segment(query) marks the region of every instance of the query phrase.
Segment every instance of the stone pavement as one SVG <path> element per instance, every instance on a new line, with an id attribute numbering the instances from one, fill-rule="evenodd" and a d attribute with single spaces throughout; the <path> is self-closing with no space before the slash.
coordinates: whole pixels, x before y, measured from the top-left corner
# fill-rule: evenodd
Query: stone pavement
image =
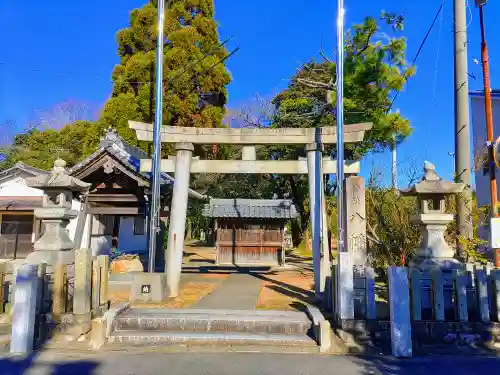
<path id="1" fill-rule="evenodd" d="M 195 353 L 179 354 L 151 353 L 107 352 L 94 354 L 76 355 L 45 353 L 29 358 L 0 358 L 0 371 L 2 375 L 163 375 L 232 375 L 236 374 L 255 375 L 274 375 L 278 374 L 297 375 L 428 375 L 448 373 L 453 375 L 496 374 L 500 366 L 500 358 L 476 357 L 426 357 L 403 360 L 397 360 L 386 357 L 365 357 L 343 356 L 246 353 L 221 353 L 211 354 Z"/>
<path id="2" fill-rule="evenodd" d="M 204 297 L 194 305 L 194 308 L 201 309 L 252 310 L 255 310 L 261 291 L 261 280 L 249 274 L 241 274 L 233 273 L 225 280 L 211 293 Z"/>
<path id="3" fill-rule="evenodd" d="M 149 307 L 174 308 L 229 309 L 248 310 L 287 310 L 291 311 L 301 309 L 301 303 L 315 304 L 313 289 L 313 275 L 312 270 L 305 259 L 299 256 L 288 254 L 290 268 L 270 270 L 260 269 L 244 269 L 237 267 L 216 267 L 215 262 L 215 249 L 210 247 L 186 244 L 183 260 L 183 272 L 181 276 L 180 295 L 174 299 L 167 300 L 161 303 Z M 128 301 L 129 297 L 130 285 L 133 275 L 129 274 L 115 275 L 110 276 L 109 296 L 112 302 Z M 141 307 L 148 307 L 141 303 Z"/>

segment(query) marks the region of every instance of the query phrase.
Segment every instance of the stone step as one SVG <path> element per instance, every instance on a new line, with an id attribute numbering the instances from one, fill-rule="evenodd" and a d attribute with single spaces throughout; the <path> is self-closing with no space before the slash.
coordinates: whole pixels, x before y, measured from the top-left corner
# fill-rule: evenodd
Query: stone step
<path id="1" fill-rule="evenodd" d="M 116 331 L 134 331 L 193 332 L 220 332 L 245 333 L 294 334 L 307 334 L 311 328 L 311 322 L 305 313 L 268 311 L 268 312 L 223 310 L 177 310 L 143 309 L 130 309 L 115 318 L 114 327 Z"/>
<path id="2" fill-rule="evenodd" d="M 0 353 L 8 353 L 10 348 L 11 335 L 12 327 L 10 324 L 0 324 Z"/>
<path id="3" fill-rule="evenodd" d="M 244 316 L 259 316 L 282 317 L 288 317 L 298 319 L 308 319 L 306 313 L 299 311 L 271 310 L 245 310 L 223 309 L 208 309 L 186 308 L 181 309 L 163 308 L 129 308 L 121 314 L 176 314 L 180 315 L 193 314 L 213 314 L 215 313 L 223 315 L 234 315 L 236 314 Z"/>
<path id="4" fill-rule="evenodd" d="M 0 335 L 9 335 L 11 334 L 12 326 L 9 324 L 0 324 Z"/>
<path id="5" fill-rule="evenodd" d="M 286 347 L 307 348 L 311 350 L 317 350 L 317 343 L 311 338 L 306 335 L 288 335 L 257 333 L 211 332 L 167 332 L 145 331 L 117 331 L 112 333 L 109 339 L 109 343 L 131 345 L 177 345 L 175 344 L 190 345 L 225 346 L 245 346 Z"/>
<path id="6" fill-rule="evenodd" d="M 0 353 L 5 353 L 9 352 L 11 339 L 11 335 L 9 334 L 0 334 Z"/>

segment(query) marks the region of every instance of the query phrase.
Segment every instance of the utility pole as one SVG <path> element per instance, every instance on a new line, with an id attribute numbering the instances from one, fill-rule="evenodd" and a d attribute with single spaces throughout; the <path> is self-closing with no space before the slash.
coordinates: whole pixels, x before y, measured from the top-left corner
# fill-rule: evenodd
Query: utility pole
<path id="1" fill-rule="evenodd" d="M 164 32 L 164 12 L 165 0 L 158 0 L 158 32 L 157 45 L 156 68 L 156 97 L 155 118 L 153 138 L 153 154 L 152 177 L 152 196 L 150 213 L 149 247 L 148 271 L 153 274 L 155 270 L 156 244 L 156 237 L 159 230 L 160 193 L 161 179 L 161 171 L 160 167 L 161 155 L 161 132 L 163 112 L 163 62 Z"/>
<path id="2" fill-rule="evenodd" d="M 454 79 L 455 101 L 455 178 L 456 182 L 465 183 L 465 188 L 463 192 L 457 196 L 457 225 L 460 236 L 464 238 L 471 238 L 473 234 L 471 217 L 472 207 L 471 180 L 471 143 L 469 121 L 469 106 L 467 54 L 466 0 L 454 0 Z M 462 245 L 458 244 L 459 248 L 459 256 L 463 257 L 464 250 Z"/>
<path id="3" fill-rule="evenodd" d="M 496 165 L 494 161 L 493 149 L 494 141 L 494 134 L 492 110 L 490 81 L 489 70 L 489 62 L 488 49 L 485 34 L 483 7 L 486 4 L 487 0 L 476 0 L 476 5 L 479 9 L 481 36 L 481 55 L 483 75 L 484 97 L 486 123 L 486 127 L 488 154 L 490 185 L 490 213 L 492 218 L 497 217 L 497 194 L 496 171 Z M 500 255 L 498 249 L 492 249 L 494 253 L 495 263 L 498 266 L 500 262 Z"/>

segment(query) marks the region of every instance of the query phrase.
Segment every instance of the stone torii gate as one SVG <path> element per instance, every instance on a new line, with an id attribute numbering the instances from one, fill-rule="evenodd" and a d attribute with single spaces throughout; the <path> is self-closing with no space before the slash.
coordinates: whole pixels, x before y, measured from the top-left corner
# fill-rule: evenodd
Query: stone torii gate
<path id="1" fill-rule="evenodd" d="M 322 157 L 323 144 L 336 144 L 336 127 L 314 128 L 202 128 L 162 126 L 162 143 L 176 143 L 176 156 L 161 161 L 161 171 L 167 173 L 175 172 L 175 180 L 173 192 L 166 261 L 167 292 L 169 297 L 178 297 L 182 263 L 190 173 L 252 174 L 308 174 L 311 218 L 315 288 L 316 295 L 322 297 L 325 290 L 327 276 L 330 274 L 330 263 L 328 251 L 327 230 L 324 197 L 316 197 L 316 183 L 323 184 L 323 178 L 315 179 L 318 158 L 322 174 L 336 174 L 336 161 Z M 192 156 L 194 148 L 193 144 L 232 144 L 243 145 L 242 160 L 202 160 Z M 300 160 L 256 160 L 255 145 L 272 145 L 274 144 L 305 145 L 307 157 Z M 372 123 L 351 124 L 344 127 L 344 142 L 349 143 L 362 142 L 366 130 L 371 129 Z M 129 121 L 129 127 L 135 131 L 139 141 L 153 141 L 153 124 Z M 357 174 L 360 168 L 359 162 L 347 162 L 344 167 L 345 174 Z M 143 159 L 141 163 L 141 172 L 151 172 L 153 162 L 149 159 Z M 316 209 L 321 209 L 320 222 L 316 223 Z M 316 207 L 319 200 L 321 207 Z M 319 191 L 323 192 L 322 185 Z"/>

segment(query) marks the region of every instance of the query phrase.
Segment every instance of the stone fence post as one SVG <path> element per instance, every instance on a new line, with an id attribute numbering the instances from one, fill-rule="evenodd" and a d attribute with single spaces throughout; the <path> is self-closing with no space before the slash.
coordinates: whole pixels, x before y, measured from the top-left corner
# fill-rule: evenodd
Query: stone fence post
<path id="1" fill-rule="evenodd" d="M 91 318 L 91 309 L 92 265 L 92 255 L 90 249 L 77 249 L 75 252 L 75 264 L 74 287 L 73 312 L 76 323 L 83 323 L 90 322 Z"/>
<path id="2" fill-rule="evenodd" d="M 16 286 L 14 294 L 14 299 L 12 319 L 12 329 L 10 353 L 29 353 L 34 349 L 35 331 L 35 324 L 39 294 L 41 291 L 37 265 L 25 265 L 18 269 L 16 277 Z"/>
<path id="3" fill-rule="evenodd" d="M 396 357 L 412 357 L 412 352 L 411 319 L 410 312 L 409 281 L 407 268 L 392 266 L 388 269 L 389 291 L 390 326 L 392 354 Z"/>

